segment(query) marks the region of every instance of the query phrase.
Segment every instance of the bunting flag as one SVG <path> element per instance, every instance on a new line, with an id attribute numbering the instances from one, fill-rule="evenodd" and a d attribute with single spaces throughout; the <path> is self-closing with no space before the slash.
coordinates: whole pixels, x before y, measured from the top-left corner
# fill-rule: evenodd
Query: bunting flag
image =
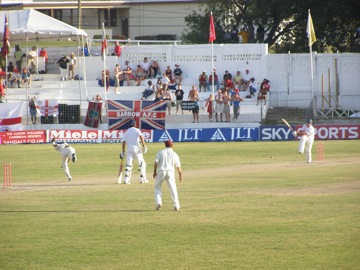
<path id="1" fill-rule="evenodd" d="M 215 29 L 213 17 L 211 12 L 210 19 L 209 35 L 209 43 L 212 43 L 215 39 L 216 41 L 216 38 Z"/>
<path id="2" fill-rule="evenodd" d="M 3 44 L 1 52 L 2 56 L 5 57 L 9 53 L 10 49 L 10 41 L 9 43 L 10 34 L 8 22 L 8 18 L 5 14 L 4 30 L 3 37 Z"/>
<path id="3" fill-rule="evenodd" d="M 312 46 L 313 43 L 316 42 L 316 38 L 313 24 L 312 18 L 310 12 L 310 10 L 309 9 L 308 15 L 307 28 L 306 33 L 307 31 L 307 36 L 309 40 L 309 46 Z"/>
<path id="4" fill-rule="evenodd" d="M 57 100 L 36 100 L 35 103 L 37 111 L 38 112 L 40 116 L 56 116 L 58 112 L 58 104 Z"/>
<path id="5" fill-rule="evenodd" d="M 128 123 L 130 119 L 135 119 L 138 128 L 142 129 L 157 130 L 165 129 L 165 119 L 166 115 L 167 101 L 159 100 L 161 101 L 144 101 L 112 100 L 108 100 L 108 108 L 109 130 L 116 130 L 127 129 L 129 128 Z"/>
<path id="6" fill-rule="evenodd" d="M 21 126 L 22 116 L 21 118 L 22 108 L 23 102 L 19 102 L 17 103 L 0 103 L 0 132 L 11 131 L 16 131 L 21 130 Z"/>
<path id="7" fill-rule="evenodd" d="M 107 43 L 105 29 L 103 25 L 102 43 L 102 47 L 101 51 L 102 61 L 105 61 L 106 56 L 108 52 L 108 47 Z"/>
<path id="8" fill-rule="evenodd" d="M 98 128 L 99 122 L 101 119 L 102 102 L 89 102 L 88 108 L 85 120 L 84 125 L 93 128 Z"/>

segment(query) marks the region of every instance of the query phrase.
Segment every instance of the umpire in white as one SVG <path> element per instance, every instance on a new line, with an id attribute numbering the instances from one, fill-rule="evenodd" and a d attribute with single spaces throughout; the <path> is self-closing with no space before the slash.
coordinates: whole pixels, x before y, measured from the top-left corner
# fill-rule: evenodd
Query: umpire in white
<path id="1" fill-rule="evenodd" d="M 146 163 L 143 157 L 143 153 L 147 153 L 147 147 L 145 146 L 145 142 L 140 129 L 135 128 L 136 122 L 133 118 L 129 122 L 129 129 L 124 133 L 124 137 L 122 143 L 122 153 L 120 153 L 120 157 L 122 160 L 125 156 L 125 149 L 127 145 L 126 158 L 126 164 L 125 173 L 124 184 L 130 184 L 131 175 L 133 163 L 133 160 L 136 159 L 138 163 L 139 167 L 140 175 L 140 183 L 148 183 L 148 180 L 146 178 Z M 140 141 L 142 145 L 142 151 L 140 145 Z"/>
<path id="2" fill-rule="evenodd" d="M 166 148 L 158 152 L 155 159 L 154 166 L 154 171 L 153 176 L 156 180 L 154 187 L 156 210 L 160 210 L 162 206 L 162 192 L 161 187 L 163 182 L 166 181 L 170 191 L 171 197 L 173 201 L 174 205 L 174 210 L 176 211 L 180 210 L 180 205 L 177 190 L 175 178 L 175 167 L 177 168 L 179 176 L 179 181 L 182 182 L 182 173 L 180 160 L 178 155 L 172 149 L 174 143 L 170 140 L 166 140 L 165 143 Z"/>

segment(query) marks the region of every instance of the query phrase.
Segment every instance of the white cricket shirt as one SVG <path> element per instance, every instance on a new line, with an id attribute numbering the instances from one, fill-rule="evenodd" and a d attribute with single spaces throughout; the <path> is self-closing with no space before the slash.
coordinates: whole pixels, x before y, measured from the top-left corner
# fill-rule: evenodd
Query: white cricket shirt
<path id="1" fill-rule="evenodd" d="M 174 171 L 175 166 L 177 168 L 181 166 L 180 160 L 178 155 L 174 152 L 172 148 L 166 148 L 166 149 L 159 151 L 156 156 L 155 161 L 157 164 L 158 162 L 158 171 Z"/>

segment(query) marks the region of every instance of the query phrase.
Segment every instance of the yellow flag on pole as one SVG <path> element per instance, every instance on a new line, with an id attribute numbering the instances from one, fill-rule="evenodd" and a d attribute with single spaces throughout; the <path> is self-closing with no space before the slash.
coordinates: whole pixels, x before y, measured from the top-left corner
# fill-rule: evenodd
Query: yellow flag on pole
<path id="1" fill-rule="evenodd" d="M 312 18 L 310 13 L 310 9 L 308 12 L 307 30 L 307 36 L 309 40 L 309 46 L 312 46 L 313 43 L 316 42 L 316 38 L 313 24 Z"/>

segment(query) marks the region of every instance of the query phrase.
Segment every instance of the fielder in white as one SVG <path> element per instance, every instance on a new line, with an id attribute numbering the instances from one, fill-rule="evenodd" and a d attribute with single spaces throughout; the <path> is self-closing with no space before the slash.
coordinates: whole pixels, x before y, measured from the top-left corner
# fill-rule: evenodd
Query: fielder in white
<path id="1" fill-rule="evenodd" d="M 174 204 L 174 210 L 176 211 L 180 210 L 180 205 L 177 190 L 175 178 L 175 167 L 177 168 L 179 175 L 179 181 L 182 182 L 182 173 L 180 160 L 178 155 L 172 149 L 174 143 L 170 140 L 166 140 L 165 143 L 166 148 L 158 152 L 155 159 L 154 166 L 154 171 L 153 176 L 156 180 L 154 187 L 156 210 L 160 210 L 162 206 L 162 192 L 161 187 L 163 182 L 166 181 L 170 191 L 170 194 Z"/>
<path id="2" fill-rule="evenodd" d="M 140 129 L 135 127 L 136 123 L 134 119 L 129 120 L 129 128 L 124 134 L 122 145 L 122 153 L 120 153 L 120 159 L 123 159 L 125 156 L 125 149 L 127 145 L 126 158 L 126 162 L 124 184 L 130 184 L 132 168 L 134 159 L 136 159 L 138 163 L 139 167 L 140 175 L 140 183 L 148 183 L 148 180 L 146 178 L 146 163 L 143 157 L 143 153 L 147 153 L 147 147 L 145 146 L 145 142 Z M 141 151 L 140 145 L 140 141 L 143 149 Z"/>
<path id="3" fill-rule="evenodd" d="M 66 143 L 67 142 L 57 144 L 55 141 L 54 137 L 51 141 L 54 148 L 57 151 L 61 154 L 62 158 L 62 167 L 64 171 L 64 172 L 68 178 L 69 181 L 73 180 L 72 179 L 72 177 L 71 177 L 68 164 L 70 160 L 71 159 L 73 163 L 76 162 L 77 159 L 75 149 Z"/>
<path id="4" fill-rule="evenodd" d="M 299 146 L 298 151 L 300 154 L 304 154 L 304 150 L 306 153 L 307 163 L 311 163 L 312 161 L 312 155 L 311 153 L 312 147 L 314 140 L 314 128 L 312 124 L 312 120 L 308 118 L 307 122 L 296 132 L 295 130 L 293 133 L 294 136 L 299 136 L 300 138 Z"/>

